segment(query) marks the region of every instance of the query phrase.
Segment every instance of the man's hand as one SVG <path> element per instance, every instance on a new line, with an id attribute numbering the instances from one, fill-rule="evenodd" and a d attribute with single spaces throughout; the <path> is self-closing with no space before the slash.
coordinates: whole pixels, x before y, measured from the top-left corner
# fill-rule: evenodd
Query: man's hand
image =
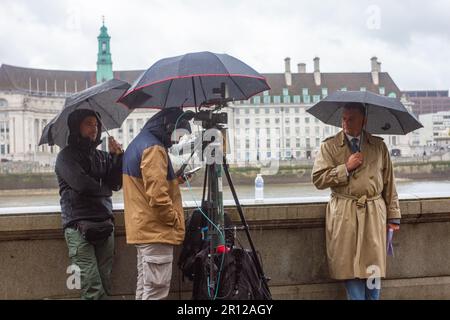
<path id="1" fill-rule="evenodd" d="M 114 154 L 119 155 L 124 152 L 120 144 L 111 136 L 108 139 L 108 147 L 111 154 Z"/>
<path id="2" fill-rule="evenodd" d="M 348 172 L 350 172 L 356 169 L 362 165 L 363 163 L 363 155 L 361 152 L 357 152 L 357 153 L 352 154 L 348 159 L 345 165 Z"/>
<path id="3" fill-rule="evenodd" d="M 191 175 L 186 175 L 178 176 L 178 183 L 180 184 L 184 184 L 186 181 L 186 177 L 188 181 L 190 181 L 192 177 L 192 173 Z"/>

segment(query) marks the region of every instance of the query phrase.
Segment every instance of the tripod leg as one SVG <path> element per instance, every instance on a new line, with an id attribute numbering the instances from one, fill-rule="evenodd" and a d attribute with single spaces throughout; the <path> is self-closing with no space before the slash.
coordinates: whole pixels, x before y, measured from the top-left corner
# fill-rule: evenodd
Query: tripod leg
<path id="1" fill-rule="evenodd" d="M 270 292 L 268 286 L 267 279 L 262 268 L 260 261 L 258 257 L 250 234 L 248 225 L 247 223 L 241 206 L 235 189 L 229 171 L 228 165 L 226 161 L 226 157 L 224 155 L 223 164 L 223 168 L 228 181 L 229 186 L 233 196 L 242 223 L 244 227 L 245 232 L 247 236 L 249 244 L 251 248 L 257 270 L 266 287 L 267 291 Z"/>

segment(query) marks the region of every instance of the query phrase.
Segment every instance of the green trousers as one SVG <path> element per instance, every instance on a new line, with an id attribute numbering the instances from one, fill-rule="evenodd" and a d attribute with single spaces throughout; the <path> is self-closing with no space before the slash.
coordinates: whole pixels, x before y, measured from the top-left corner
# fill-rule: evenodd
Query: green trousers
<path id="1" fill-rule="evenodd" d="M 69 252 L 69 256 L 72 264 L 78 266 L 80 269 L 81 299 L 90 300 L 104 299 L 111 294 L 111 283 L 110 278 L 112 267 L 114 252 L 114 232 L 105 240 L 92 244 L 83 239 L 79 231 L 71 228 L 65 228 L 65 237 Z"/>

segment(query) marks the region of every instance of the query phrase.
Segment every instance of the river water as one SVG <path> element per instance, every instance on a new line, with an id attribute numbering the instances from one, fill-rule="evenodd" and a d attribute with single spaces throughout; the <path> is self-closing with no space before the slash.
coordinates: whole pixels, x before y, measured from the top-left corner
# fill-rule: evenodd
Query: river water
<path id="1" fill-rule="evenodd" d="M 0 191 L 0 208 L 15 207 L 59 206 L 59 200 L 58 189 L 43 190 Z M 288 184 L 266 184 L 264 187 L 264 196 L 266 199 L 289 198 L 308 198 L 328 196 L 331 192 L 328 190 L 317 190 L 311 183 L 292 183 Z M 420 196 L 446 193 L 450 195 L 450 180 L 434 181 L 426 181 L 422 180 L 410 181 L 397 181 L 397 189 L 400 196 L 404 195 L 409 196 L 413 195 Z M 183 201 L 200 201 L 202 194 L 202 187 L 196 187 L 190 188 L 186 187 L 182 187 L 182 193 Z M 254 199 L 254 186 L 250 185 L 236 185 L 235 188 L 240 199 Z M 114 193 L 113 198 L 114 203 L 123 203 L 122 191 Z M 224 200 L 231 200 L 232 196 L 228 187 L 224 187 Z"/>

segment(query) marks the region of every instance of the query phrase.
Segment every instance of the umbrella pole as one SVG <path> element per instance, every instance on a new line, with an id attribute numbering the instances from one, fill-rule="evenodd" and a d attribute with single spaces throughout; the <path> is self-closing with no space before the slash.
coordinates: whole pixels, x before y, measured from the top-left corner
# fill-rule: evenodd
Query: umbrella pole
<path id="1" fill-rule="evenodd" d="M 366 130 L 367 120 L 368 112 L 367 107 L 365 103 L 363 103 L 365 111 L 365 113 L 364 120 L 361 132 L 361 138 L 359 142 L 359 151 L 362 152 L 362 147 L 364 135 L 365 128 Z"/>

